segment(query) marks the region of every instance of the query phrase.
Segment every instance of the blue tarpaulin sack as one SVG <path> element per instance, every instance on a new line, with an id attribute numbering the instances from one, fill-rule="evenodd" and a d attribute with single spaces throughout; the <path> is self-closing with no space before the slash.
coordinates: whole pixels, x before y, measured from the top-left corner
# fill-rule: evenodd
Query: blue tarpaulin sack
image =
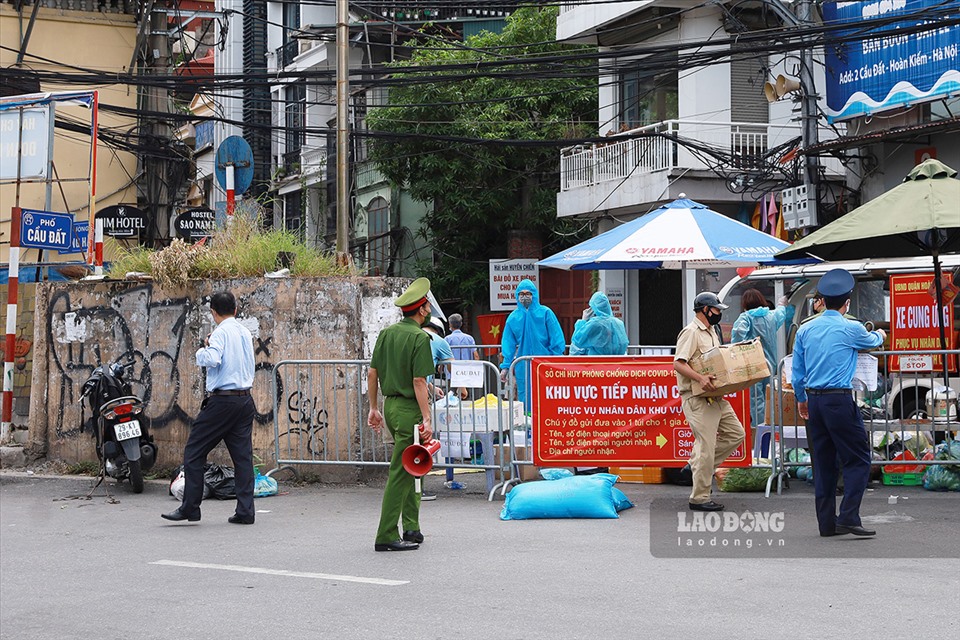
<path id="1" fill-rule="evenodd" d="M 501 520 L 513 520 L 551 518 L 618 518 L 618 509 L 628 508 L 632 505 L 623 493 L 613 486 L 618 477 L 613 474 L 599 474 L 562 478 L 554 481 L 525 483 L 513 488 L 507 496 L 500 516 Z"/>

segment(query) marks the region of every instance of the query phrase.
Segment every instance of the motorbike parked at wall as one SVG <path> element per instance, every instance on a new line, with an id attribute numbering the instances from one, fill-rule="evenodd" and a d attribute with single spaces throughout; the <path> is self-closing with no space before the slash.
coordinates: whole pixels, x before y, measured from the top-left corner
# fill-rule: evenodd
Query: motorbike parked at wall
<path id="1" fill-rule="evenodd" d="M 156 460 L 157 449 L 143 416 L 144 404 L 142 399 L 132 393 L 131 387 L 124 377 L 134 365 L 132 360 L 123 364 L 119 360 L 108 366 L 98 366 L 83 385 L 80 401 L 83 413 L 85 409 L 84 402 L 88 403 L 93 413 L 89 421 L 81 419 L 81 433 L 88 425 L 96 438 L 96 451 L 101 464 L 102 475 L 106 475 L 121 481 L 128 479 L 135 493 L 141 493 L 144 489 L 143 473 L 151 468 Z"/>

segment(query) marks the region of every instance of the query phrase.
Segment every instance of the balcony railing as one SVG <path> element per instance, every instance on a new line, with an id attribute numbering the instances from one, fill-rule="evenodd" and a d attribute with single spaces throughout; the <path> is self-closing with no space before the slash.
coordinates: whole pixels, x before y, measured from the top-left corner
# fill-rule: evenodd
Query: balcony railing
<path id="1" fill-rule="evenodd" d="M 282 69 L 290 65 L 299 53 L 299 40 L 292 40 L 277 48 L 276 53 L 279 68 Z"/>
<path id="2" fill-rule="evenodd" d="M 743 170 L 760 169 L 770 160 L 764 158 L 769 149 L 801 135 L 800 125 L 669 120 L 626 132 L 611 137 L 611 141 L 567 148 L 561 154 L 561 192 L 610 181 L 623 180 L 639 174 L 676 169 L 709 169 L 711 160 L 702 153 L 694 154 L 679 142 L 678 137 L 711 147 L 732 158 L 726 168 Z M 828 172 L 841 173 L 843 169 L 838 160 L 826 159 L 822 163 Z M 648 137 L 630 137 L 638 134 L 655 134 Z M 836 137 L 832 131 L 825 130 L 829 137 Z"/>
<path id="3" fill-rule="evenodd" d="M 35 5 L 38 1 L 41 7 L 62 10 L 137 15 L 138 4 L 137 0 L 27 0 L 23 5 Z M 18 5 L 17 0 L 0 0 L 0 4 Z"/>

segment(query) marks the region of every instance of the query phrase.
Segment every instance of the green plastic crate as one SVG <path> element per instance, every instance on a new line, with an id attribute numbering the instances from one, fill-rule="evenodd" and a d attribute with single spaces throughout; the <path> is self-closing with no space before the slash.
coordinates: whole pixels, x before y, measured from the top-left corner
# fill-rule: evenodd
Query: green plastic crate
<path id="1" fill-rule="evenodd" d="M 889 473 L 884 472 L 882 476 L 882 481 L 883 485 L 894 486 L 921 486 L 923 481 L 923 472 L 911 473 Z"/>

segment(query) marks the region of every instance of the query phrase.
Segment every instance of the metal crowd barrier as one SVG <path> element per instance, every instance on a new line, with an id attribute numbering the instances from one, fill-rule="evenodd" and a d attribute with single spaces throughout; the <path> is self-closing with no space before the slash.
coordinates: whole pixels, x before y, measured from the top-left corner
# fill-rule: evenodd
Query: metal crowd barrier
<path id="1" fill-rule="evenodd" d="M 960 430 L 960 408 L 957 403 L 960 381 L 956 365 L 951 369 L 949 393 L 940 389 L 945 386 L 943 372 L 931 370 L 930 364 L 936 356 L 960 358 L 960 350 L 914 350 L 910 351 L 870 351 L 870 355 L 878 359 L 878 386 L 877 390 L 857 389 L 853 393 L 861 412 L 872 452 L 883 449 L 882 460 L 875 455 L 871 466 L 881 468 L 893 465 L 917 466 L 925 469 L 930 465 L 958 464 L 950 460 L 923 459 L 922 452 Z M 770 451 L 776 450 L 777 494 L 789 483 L 789 469 L 815 465 L 812 461 L 789 460 L 789 450 L 811 449 L 806 437 L 805 420 L 799 417 L 796 399 L 791 387 L 784 386 L 786 357 L 779 363 L 776 377 L 771 382 L 771 397 L 777 400 L 772 414 L 768 409 L 768 415 L 775 418 L 775 424 L 765 428 L 771 433 Z M 893 356 L 902 359 L 906 355 L 912 371 L 891 372 L 889 365 Z M 890 460 L 895 454 L 908 449 L 917 459 Z M 927 414 L 927 395 L 935 392 L 936 402 L 930 402 L 934 415 Z"/>
<path id="2" fill-rule="evenodd" d="M 387 444 L 366 424 L 369 407 L 366 399 L 368 360 L 284 360 L 273 366 L 273 391 L 276 467 L 270 473 L 295 465 L 342 465 L 389 466 L 390 454 Z"/>
<path id="3" fill-rule="evenodd" d="M 368 426 L 367 376 L 369 360 L 284 360 L 273 367 L 273 398 L 276 466 L 268 475 L 286 468 L 296 473 L 296 465 L 389 466 L 393 446 L 386 428 L 379 434 Z M 432 382 L 440 391 L 433 399 L 433 429 L 442 446 L 434 468 L 473 468 L 486 472 L 488 499 L 492 499 L 507 461 L 497 455 L 501 433 L 508 429 L 504 425 L 513 406 L 502 402 L 499 372 L 492 363 L 480 361 L 455 361 L 442 366 Z M 479 386 L 462 388 L 467 398 L 461 399 L 461 387 L 450 384 L 453 367 L 480 367 Z"/>
<path id="4" fill-rule="evenodd" d="M 276 466 L 268 475 L 283 469 L 296 470 L 295 465 L 389 466 L 393 444 L 385 441 L 386 429 L 379 434 L 367 426 L 367 375 L 369 360 L 286 360 L 274 365 L 273 388 Z M 435 469 L 458 468 L 481 470 L 486 474 L 488 501 L 500 488 L 502 496 L 514 484 L 533 477 L 533 425 L 530 413 L 519 399 L 516 388 L 517 367 L 529 365 L 534 356 L 516 358 L 507 371 L 506 379 L 502 384 L 498 365 L 485 360 L 457 361 L 442 366 L 432 382 L 440 391 L 433 399 L 433 427 L 441 446 L 434 465 Z M 454 368 L 475 368 L 470 385 L 453 384 Z M 637 346 L 633 349 L 644 354 L 670 355 L 673 346 Z M 752 466 L 771 469 L 771 483 L 777 472 L 777 458 L 771 455 L 771 464 Z M 531 397 L 531 379 L 527 374 L 525 396 Z M 783 432 L 779 431 L 780 445 L 784 443 Z"/>
<path id="5" fill-rule="evenodd" d="M 488 500 L 492 500 L 497 488 L 502 485 L 508 461 L 503 454 L 503 448 L 507 441 L 504 434 L 508 432 L 515 418 L 512 412 L 520 407 L 503 400 L 499 369 L 494 363 L 482 360 L 456 360 L 451 363 L 440 365 L 441 374 L 433 379 L 435 384 L 444 394 L 434 400 L 432 421 L 435 436 L 442 443 L 435 468 L 466 468 L 483 470 L 486 476 Z M 458 371 L 473 372 L 471 386 L 453 384 Z"/>

